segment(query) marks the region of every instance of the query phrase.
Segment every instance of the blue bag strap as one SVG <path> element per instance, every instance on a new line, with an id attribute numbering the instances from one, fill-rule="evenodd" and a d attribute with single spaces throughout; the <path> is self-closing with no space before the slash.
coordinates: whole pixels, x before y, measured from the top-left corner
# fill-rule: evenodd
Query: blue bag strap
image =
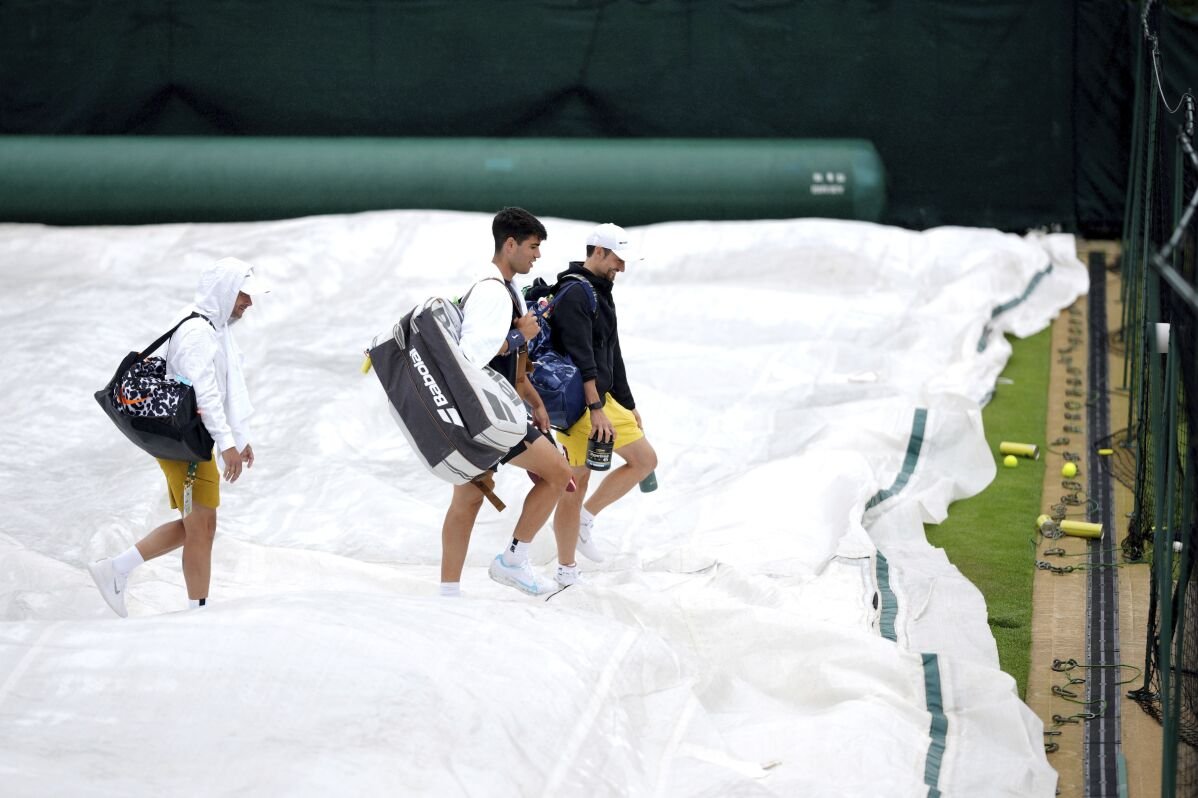
<path id="1" fill-rule="evenodd" d="M 559 287 L 550 301 L 550 307 L 555 306 L 560 299 L 573 285 L 580 284 L 584 286 L 587 290 L 589 301 L 591 315 L 597 314 L 597 298 L 595 294 L 594 288 L 583 276 L 571 274 L 564 277 L 559 283 Z"/>

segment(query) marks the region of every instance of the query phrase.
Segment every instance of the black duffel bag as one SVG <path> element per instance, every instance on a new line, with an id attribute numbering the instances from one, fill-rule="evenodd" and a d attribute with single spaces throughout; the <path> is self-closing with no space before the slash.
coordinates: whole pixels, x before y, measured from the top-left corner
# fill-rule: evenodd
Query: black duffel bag
<path id="1" fill-rule="evenodd" d="M 148 357 L 156 350 L 185 322 L 193 318 L 207 318 L 198 313 L 192 313 L 141 352 L 130 352 L 122 361 L 109 383 L 95 394 L 95 399 L 121 432 L 140 448 L 158 459 L 204 462 L 211 458 L 214 442 L 199 414 L 193 385 L 168 377 L 165 372 L 165 361 L 160 357 Z"/>

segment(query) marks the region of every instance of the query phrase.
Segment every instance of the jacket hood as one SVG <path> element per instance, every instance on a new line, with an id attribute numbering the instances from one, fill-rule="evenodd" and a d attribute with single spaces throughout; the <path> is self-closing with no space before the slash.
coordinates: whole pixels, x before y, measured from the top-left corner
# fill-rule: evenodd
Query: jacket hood
<path id="1" fill-rule="evenodd" d="M 195 306 L 198 312 L 207 317 L 215 329 L 220 330 L 226 326 L 234 308 L 238 294 L 243 284 L 252 271 L 252 265 L 237 258 L 228 257 L 219 260 L 204 267 L 201 272 L 195 295 Z"/>

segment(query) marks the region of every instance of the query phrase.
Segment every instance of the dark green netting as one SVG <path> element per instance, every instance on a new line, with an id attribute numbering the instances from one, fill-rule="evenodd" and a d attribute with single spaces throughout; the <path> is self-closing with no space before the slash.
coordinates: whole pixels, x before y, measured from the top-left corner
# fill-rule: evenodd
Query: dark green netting
<path id="1" fill-rule="evenodd" d="M 1135 69 L 1137 86 L 1122 264 L 1125 313 L 1123 330 L 1127 354 L 1126 378 L 1131 398 L 1127 435 L 1136 438 L 1135 506 L 1122 547 L 1128 558 L 1150 557 L 1153 566 L 1144 686 L 1130 694 L 1163 725 L 1162 795 L 1198 795 L 1198 582 L 1193 579 L 1194 556 L 1198 551 L 1198 452 L 1192 434 L 1198 427 L 1198 289 L 1198 153 L 1194 149 L 1194 102 L 1185 73 L 1194 66 L 1184 58 L 1187 40 L 1177 38 L 1180 31 L 1196 32 L 1193 23 L 1152 1 L 1142 5 Z"/>

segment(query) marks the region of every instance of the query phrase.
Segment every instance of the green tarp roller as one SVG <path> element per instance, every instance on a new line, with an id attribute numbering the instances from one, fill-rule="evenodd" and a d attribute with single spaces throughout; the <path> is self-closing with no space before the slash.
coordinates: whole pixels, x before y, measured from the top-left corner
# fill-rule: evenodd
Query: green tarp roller
<path id="1" fill-rule="evenodd" d="M 878 221 L 885 207 L 884 168 L 873 145 L 865 140 L 524 138 L 518 139 L 4 136 L 0 138 L 0 220 L 57 224 L 126 224 L 257 220 L 383 209 L 441 209 L 492 212 L 506 205 L 521 205 L 540 215 L 635 224 L 676 220 L 817 217 Z"/>

